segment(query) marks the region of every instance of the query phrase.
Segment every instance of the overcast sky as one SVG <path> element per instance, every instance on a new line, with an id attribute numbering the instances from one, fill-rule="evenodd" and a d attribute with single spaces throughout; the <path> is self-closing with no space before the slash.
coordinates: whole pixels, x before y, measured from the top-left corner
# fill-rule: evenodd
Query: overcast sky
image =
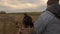
<path id="1" fill-rule="evenodd" d="M 41 11 L 45 9 L 46 8 L 46 4 L 47 0 L 0 0 L 0 12 L 2 10 L 10 13 L 13 12 L 28 12 L 37 11 Z"/>

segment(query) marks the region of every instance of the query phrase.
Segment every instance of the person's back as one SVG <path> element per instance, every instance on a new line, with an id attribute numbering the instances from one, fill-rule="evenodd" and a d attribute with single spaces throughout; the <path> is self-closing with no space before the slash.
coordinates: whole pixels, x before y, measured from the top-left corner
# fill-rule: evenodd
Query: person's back
<path id="1" fill-rule="evenodd" d="M 60 26 L 59 28 L 60 24 L 60 18 L 59 20 L 56 16 L 55 18 L 55 15 L 48 11 L 45 12 L 41 15 L 39 17 L 35 24 L 34 23 L 35 33 L 33 34 L 56 34 L 54 33 L 58 34 L 59 33 L 60 34 L 59 30 L 60 32 Z"/>
<path id="2" fill-rule="evenodd" d="M 60 19 L 59 19 L 55 17 L 47 24 L 47 27 L 46 25 L 45 30 L 43 30 L 42 34 L 60 34 Z M 50 17 L 50 19 L 51 19 L 51 18 Z"/>
<path id="3" fill-rule="evenodd" d="M 54 19 L 53 17 L 52 19 L 49 23 L 48 21 L 48 24 L 42 34 L 60 34 L 60 5 L 51 5 L 51 8 L 50 6 L 48 10 L 48 8 L 46 9 L 54 15 Z M 51 19 L 51 18 L 50 17 L 50 19 Z"/>
<path id="4" fill-rule="evenodd" d="M 59 5 L 58 5 L 58 2 L 57 5 L 55 5 L 53 4 L 53 5 L 50 5 L 51 7 L 48 7 L 47 10 L 45 10 L 45 12 L 42 13 L 39 17 L 35 24 L 34 24 L 34 27 L 35 27 L 35 33 L 34 34 L 60 34 L 60 10 L 59 10 Z M 53 1 L 57 1 L 57 0 L 53 0 Z M 51 0 L 52 1 L 52 0 Z M 59 1 L 59 0 L 58 0 Z M 53 2 L 52 3 L 53 3 Z"/>
<path id="5" fill-rule="evenodd" d="M 25 15 L 23 19 L 23 24 L 24 24 L 26 28 L 30 26 L 30 27 L 34 27 L 33 26 L 32 18 L 26 14 Z"/>

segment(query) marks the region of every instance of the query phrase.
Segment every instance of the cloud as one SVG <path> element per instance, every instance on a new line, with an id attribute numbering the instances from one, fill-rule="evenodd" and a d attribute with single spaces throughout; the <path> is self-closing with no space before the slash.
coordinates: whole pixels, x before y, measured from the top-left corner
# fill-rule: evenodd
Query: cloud
<path id="1" fill-rule="evenodd" d="M 25 9 L 28 10 L 28 9 L 31 10 L 31 9 L 34 10 L 32 9 L 39 10 L 37 9 L 43 10 L 46 6 L 46 4 L 47 0 L 0 0 L 0 10 L 7 10 L 8 12 L 11 11 L 16 11 L 14 10 L 18 11 L 17 10 L 19 11 L 23 9 L 24 11 Z"/>
<path id="2" fill-rule="evenodd" d="M 1 5 L 8 7 L 15 9 L 21 9 L 32 8 L 36 8 L 38 6 L 36 4 L 28 3 L 20 3 L 16 0 L 11 1 L 13 0 L 5 0 L 4 2 L 0 2 L 0 6 Z"/>
<path id="3" fill-rule="evenodd" d="M 38 6 L 35 4 L 26 3 L 24 4 L 18 4 L 14 5 L 10 4 L 5 5 L 15 9 L 21 9 L 32 8 L 36 8 Z"/>

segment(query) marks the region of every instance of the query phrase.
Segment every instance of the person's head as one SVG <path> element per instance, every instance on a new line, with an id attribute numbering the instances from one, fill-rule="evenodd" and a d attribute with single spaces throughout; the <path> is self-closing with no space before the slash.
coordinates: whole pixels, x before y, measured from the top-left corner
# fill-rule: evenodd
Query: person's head
<path id="1" fill-rule="evenodd" d="M 27 16 L 27 13 L 24 13 L 24 16 Z"/>
<path id="2" fill-rule="evenodd" d="M 59 0 L 48 0 L 47 3 L 47 7 L 48 5 L 59 4 Z"/>

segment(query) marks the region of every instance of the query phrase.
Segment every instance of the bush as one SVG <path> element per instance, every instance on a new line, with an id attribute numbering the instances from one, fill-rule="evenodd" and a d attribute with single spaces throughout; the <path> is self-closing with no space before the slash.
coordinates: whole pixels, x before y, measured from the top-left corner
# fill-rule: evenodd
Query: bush
<path id="1" fill-rule="evenodd" d="M 0 11 L 0 14 L 6 14 L 6 12 L 4 11 Z"/>

